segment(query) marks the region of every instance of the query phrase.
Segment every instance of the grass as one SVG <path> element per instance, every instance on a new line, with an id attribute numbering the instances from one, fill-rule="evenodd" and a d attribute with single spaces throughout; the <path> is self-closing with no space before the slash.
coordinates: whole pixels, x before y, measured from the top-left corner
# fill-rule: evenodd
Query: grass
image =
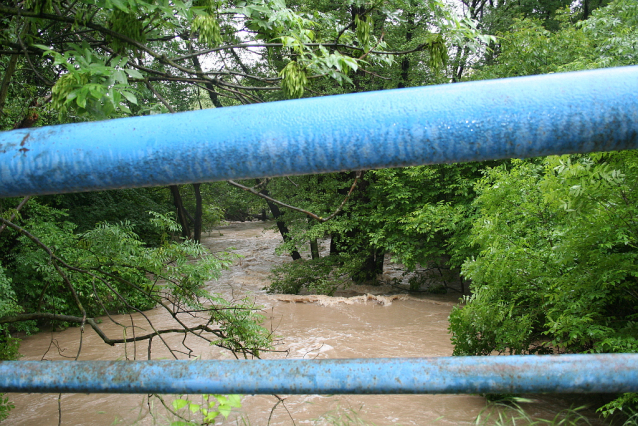
<path id="1" fill-rule="evenodd" d="M 350 408 L 341 408 L 341 407 L 336 410 L 330 412 L 320 417 L 319 419 L 315 420 L 315 424 L 335 426 L 375 426 L 374 423 L 367 422 L 360 417 L 359 412 Z"/>
<path id="2" fill-rule="evenodd" d="M 580 413 L 585 407 L 572 408 L 563 410 L 555 415 L 553 419 L 536 419 L 527 414 L 519 404 L 533 401 L 523 398 L 514 397 L 505 401 L 491 402 L 479 413 L 475 421 L 475 426 L 554 426 L 580 426 L 591 425 L 588 419 Z"/>

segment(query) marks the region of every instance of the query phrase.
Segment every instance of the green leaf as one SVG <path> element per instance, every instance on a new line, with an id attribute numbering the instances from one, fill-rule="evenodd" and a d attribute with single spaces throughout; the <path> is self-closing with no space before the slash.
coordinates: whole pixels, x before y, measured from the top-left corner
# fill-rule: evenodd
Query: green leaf
<path id="1" fill-rule="evenodd" d="M 187 400 L 181 399 L 177 399 L 172 402 L 172 405 L 175 410 L 179 410 L 183 408 L 188 405 L 189 401 Z"/>
<path id="2" fill-rule="evenodd" d="M 206 415 L 204 419 L 205 421 L 209 421 L 209 422 L 215 419 L 220 413 L 216 411 L 212 411 L 207 414 Z"/>
<path id="3" fill-rule="evenodd" d="M 83 88 L 77 91 L 77 97 L 76 102 L 79 107 L 84 108 L 86 107 L 86 97 L 89 91 Z"/>
<path id="4" fill-rule="evenodd" d="M 53 51 L 50 47 L 44 45 L 38 44 L 32 44 L 32 46 L 40 49 L 45 51 L 44 54 L 47 54 Z"/>
<path id="5" fill-rule="evenodd" d="M 113 72 L 113 76 L 114 80 L 120 83 L 125 83 L 127 82 L 127 78 L 125 72 L 121 70 L 117 70 Z"/>
<path id="6" fill-rule="evenodd" d="M 241 395 L 231 394 L 233 395 L 228 395 L 228 404 L 232 407 L 236 408 L 240 408 L 241 406 L 241 399 L 242 395 Z"/>
<path id="7" fill-rule="evenodd" d="M 124 1 L 125 0 L 111 0 L 112 4 L 116 7 L 123 12 L 128 13 L 129 11 L 129 9 Z"/>
<path id="8" fill-rule="evenodd" d="M 134 69 L 126 69 L 124 70 L 128 75 L 129 77 L 133 78 L 142 79 L 143 77 L 143 75 L 138 71 Z"/>
<path id="9" fill-rule="evenodd" d="M 231 411 L 231 408 L 227 406 L 220 406 L 219 409 L 219 413 L 225 418 L 226 418 L 230 415 Z"/>
<path id="10" fill-rule="evenodd" d="M 134 104 L 137 104 L 137 99 L 132 93 L 125 91 L 121 91 L 120 93 L 130 102 Z"/>

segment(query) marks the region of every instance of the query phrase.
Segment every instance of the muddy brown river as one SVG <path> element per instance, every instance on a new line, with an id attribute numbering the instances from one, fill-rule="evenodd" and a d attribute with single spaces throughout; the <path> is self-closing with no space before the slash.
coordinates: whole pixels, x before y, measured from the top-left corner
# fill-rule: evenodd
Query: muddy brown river
<path id="1" fill-rule="evenodd" d="M 459 293 L 416 297 L 397 294 L 396 288 L 385 286 L 353 286 L 339 297 L 267 295 L 263 290 L 271 267 L 289 260 L 287 256 L 277 256 L 274 251 L 281 238 L 276 232 L 264 229 L 271 224 L 248 222 L 228 224 L 212 233 L 202 241 L 213 253 L 231 249 L 242 256 L 219 280 L 209 283 L 210 289 L 229 298 L 253 297 L 262 306 L 266 326 L 278 337 L 276 349 L 287 352 L 267 353 L 264 358 L 303 358 L 307 359 L 451 356 L 452 348 L 447 329 L 450 310 L 458 301 Z M 236 425 L 327 425 L 339 418 L 346 424 L 404 425 L 470 425 L 486 404 L 484 397 L 469 395 L 320 395 L 277 396 L 243 396 L 242 406 L 227 419 L 215 424 Z M 57 394 L 10 394 L 15 407 L 5 424 L 42 426 L 58 424 L 58 403 L 61 408 L 61 425 L 111 425 L 115 424 L 168 425 L 174 419 L 156 398 L 143 395 L 63 394 L 59 400 Z M 25 337 L 21 346 L 22 360 L 60 360 L 75 356 L 78 348 L 79 328 L 70 328 L 59 332 L 51 331 Z M 147 359 L 148 344 L 106 346 L 92 330 L 85 331 L 80 360 Z M 527 396 L 533 401 L 522 405 L 532 415 L 551 419 L 563 409 L 597 401 L 580 397 L 559 396 Z M 229 359 L 233 356 L 194 338 L 181 335 L 167 338 L 170 344 L 183 349 L 189 348 L 201 359 Z M 158 309 L 145 313 L 158 327 L 172 326 L 172 318 Z M 122 328 L 104 319 L 103 328 L 111 338 L 122 338 Z M 145 327 L 145 320 L 139 315 L 115 317 L 123 323 Z M 152 359 L 169 359 L 169 353 L 154 340 Z M 402 276 L 400 266 L 387 263 L 385 279 Z M 592 411 L 585 411 L 591 424 L 603 424 Z"/>

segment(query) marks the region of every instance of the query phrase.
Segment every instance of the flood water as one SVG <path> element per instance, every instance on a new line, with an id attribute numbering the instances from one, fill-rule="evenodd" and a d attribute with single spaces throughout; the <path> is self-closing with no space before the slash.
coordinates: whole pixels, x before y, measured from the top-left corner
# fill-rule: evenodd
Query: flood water
<path id="1" fill-rule="evenodd" d="M 309 359 L 450 356 L 453 350 L 447 330 L 449 312 L 458 301 L 459 293 L 415 297 L 397 294 L 397 289 L 389 286 L 353 286 L 340 297 L 268 295 L 263 290 L 271 267 L 289 260 L 287 256 L 277 256 L 274 251 L 281 237 L 272 230 L 265 230 L 270 224 L 247 222 L 222 226 L 202 241 L 213 253 L 230 249 L 243 256 L 217 281 L 209 283 L 210 289 L 229 298 L 253 297 L 263 307 L 264 323 L 277 337 L 277 353 L 265 353 L 262 358 L 302 358 Z M 324 425 L 332 419 L 349 417 L 378 425 L 470 425 L 486 405 L 484 397 L 468 395 L 344 395 L 327 396 L 307 395 L 244 396 L 241 408 L 220 424 L 235 425 L 292 425 Z M 170 424 L 171 417 L 156 398 L 143 395 L 95 395 L 65 394 L 58 400 L 58 394 L 10 394 L 15 406 L 6 424 L 43 426 L 58 424 L 58 403 L 61 407 L 63 425 Z M 21 346 L 22 360 L 58 360 L 76 357 L 80 329 L 70 328 L 63 331 L 48 331 L 24 338 Z M 148 359 L 148 344 L 108 346 L 88 327 L 84 334 L 80 360 Z M 551 419 L 562 409 L 583 405 L 583 397 L 528 396 L 535 401 L 523 405 L 530 414 Z M 231 359 L 232 355 L 195 338 L 179 335 L 166 338 L 168 343 L 205 359 Z M 158 327 L 171 327 L 174 323 L 166 312 L 156 309 L 145 314 Z M 113 317 L 120 322 L 148 328 L 148 323 L 140 314 Z M 105 318 L 102 327 L 110 338 L 123 338 L 122 329 Z M 170 359 L 169 353 L 155 338 L 152 349 L 152 359 Z M 386 279 L 401 276 L 401 266 L 386 264 Z M 589 410 L 590 424 L 604 424 Z"/>

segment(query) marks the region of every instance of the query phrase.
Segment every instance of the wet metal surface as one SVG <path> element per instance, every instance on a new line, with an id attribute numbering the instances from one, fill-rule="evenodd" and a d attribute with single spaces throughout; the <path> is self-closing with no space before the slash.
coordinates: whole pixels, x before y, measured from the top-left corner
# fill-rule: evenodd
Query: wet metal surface
<path id="1" fill-rule="evenodd" d="M 65 361 L 52 362 L 18 361 L 0 363 L 0 392 L 80 393 L 235 394 L 384 394 L 505 393 L 577 393 L 638 392 L 638 354 L 601 354 L 595 355 L 469 357 L 349 359 L 229 361 L 87 361 L 83 362 Z"/>
<path id="2" fill-rule="evenodd" d="M 508 158 L 518 158 L 567 153 L 638 149 L 638 66 L 630 67 L 353 94 L 216 109 L 0 132 L 0 197 L 59 193 L 272 176 L 293 175 L 426 164 Z"/>

